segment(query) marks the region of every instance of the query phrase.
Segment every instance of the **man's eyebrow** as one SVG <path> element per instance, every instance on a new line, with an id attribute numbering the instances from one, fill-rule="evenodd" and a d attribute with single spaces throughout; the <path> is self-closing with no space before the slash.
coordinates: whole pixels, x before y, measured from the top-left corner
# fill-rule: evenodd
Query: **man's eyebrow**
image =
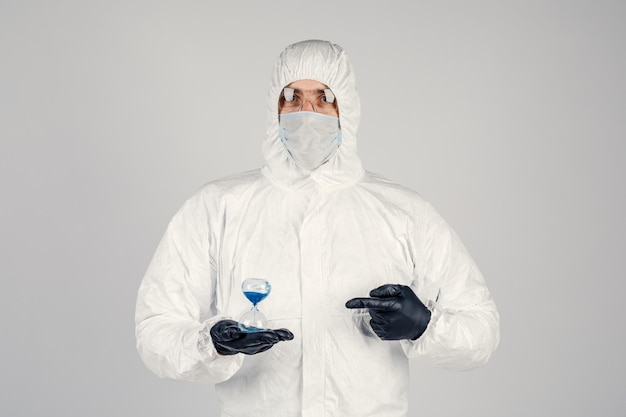
<path id="1" fill-rule="evenodd" d="M 300 94 L 304 92 L 313 92 L 318 93 L 320 94 L 325 93 L 325 89 L 306 90 L 295 89 L 294 87 L 294 93 L 298 93 Z"/>

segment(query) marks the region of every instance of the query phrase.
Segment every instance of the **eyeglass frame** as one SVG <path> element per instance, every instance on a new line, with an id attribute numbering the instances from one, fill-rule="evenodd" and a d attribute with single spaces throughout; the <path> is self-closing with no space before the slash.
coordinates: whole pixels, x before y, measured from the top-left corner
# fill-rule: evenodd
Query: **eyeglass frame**
<path id="1" fill-rule="evenodd" d="M 334 116 L 338 116 L 338 109 L 336 97 L 330 88 L 311 90 L 305 90 L 289 87 L 284 87 L 280 94 L 279 98 L 278 109 L 279 113 L 289 113 L 301 111 L 307 101 L 311 104 L 313 111 L 319 113 Z M 289 104 L 299 96 L 304 96 L 303 92 L 308 96 L 313 94 L 317 94 L 313 99 L 309 98 L 302 100 L 298 107 Z M 330 98 L 333 101 L 325 101 Z M 286 100 L 291 97 L 293 100 Z"/>

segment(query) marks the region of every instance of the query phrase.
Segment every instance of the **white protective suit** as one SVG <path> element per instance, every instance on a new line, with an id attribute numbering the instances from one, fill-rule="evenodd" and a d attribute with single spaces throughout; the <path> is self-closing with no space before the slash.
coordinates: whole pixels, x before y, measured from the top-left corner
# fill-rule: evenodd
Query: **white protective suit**
<path id="1" fill-rule="evenodd" d="M 422 357 L 437 366 L 460 370 L 485 364 L 499 342 L 499 315 L 481 274 L 456 234 L 419 194 L 362 169 L 355 147 L 360 108 L 352 67 L 341 47 L 324 41 L 305 41 L 290 46 L 281 54 L 273 74 L 267 103 L 268 127 L 263 145 L 266 162 L 264 168 L 208 183 L 186 202 L 170 223 L 140 286 L 136 312 L 137 348 L 147 367 L 160 377 L 215 383 L 223 416 L 326 417 L 407 416 L 409 357 Z M 278 137 L 277 103 L 283 86 L 300 79 L 312 79 L 328 85 L 337 97 L 343 141 L 337 153 L 326 164 L 309 174 L 296 167 Z M 270 327 L 291 329 L 295 340 L 280 342 L 263 354 L 219 356 L 212 346 L 204 353 L 197 348 L 200 329 L 224 318 L 235 319 L 250 307 L 241 290 L 241 281 L 252 276 L 269 279 L 273 292 L 259 305 L 270 321 Z M 368 295 L 370 290 L 387 283 L 409 285 L 433 313 L 425 333 L 415 341 L 382 341 L 370 330 L 368 310 L 349 310 L 344 306 L 347 300 Z"/>

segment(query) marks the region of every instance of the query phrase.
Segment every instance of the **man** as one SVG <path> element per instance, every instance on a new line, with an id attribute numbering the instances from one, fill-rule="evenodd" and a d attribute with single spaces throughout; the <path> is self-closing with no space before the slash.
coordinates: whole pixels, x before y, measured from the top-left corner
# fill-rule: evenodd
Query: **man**
<path id="1" fill-rule="evenodd" d="M 359 118 L 359 101 L 351 66 L 342 48 L 325 41 L 305 41 L 287 47 L 278 60 L 272 78 L 268 103 L 268 127 L 263 145 L 266 166 L 258 170 L 211 182 L 189 199 L 171 221 L 139 290 L 136 318 L 137 347 L 146 365 L 161 377 L 216 383 L 223 416 L 407 416 L 408 357 L 423 357 L 438 366 L 463 370 L 486 363 L 499 341 L 499 316 L 482 276 L 455 233 L 426 201 L 414 192 L 363 170 L 356 152 L 356 135 Z M 237 317 L 250 306 L 240 290 L 243 279 L 259 276 L 272 282 L 272 294 L 261 304 L 271 330 L 245 334 L 238 328 Z"/>

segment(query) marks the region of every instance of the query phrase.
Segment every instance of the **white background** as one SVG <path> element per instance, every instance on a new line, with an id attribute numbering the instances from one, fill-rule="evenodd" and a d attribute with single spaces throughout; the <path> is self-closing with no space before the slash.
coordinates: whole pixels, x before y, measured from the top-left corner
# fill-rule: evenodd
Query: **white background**
<path id="1" fill-rule="evenodd" d="M 263 165 L 261 143 L 265 130 L 265 97 L 273 62 L 285 45 L 308 38 L 330 39 L 346 48 L 355 68 L 363 106 L 358 148 L 365 167 L 412 188 L 430 200 L 461 236 L 486 278 L 501 313 L 502 343 L 487 367 L 460 373 L 438 370 L 425 363 L 412 362 L 411 416 L 626 416 L 624 341 L 626 170 L 626 3 L 622 1 L 422 1 L 412 2 L 318 1 L 0 1 L 0 261 L 2 284 L 0 291 L 0 416 L 218 416 L 213 387 L 161 380 L 144 368 L 134 348 L 134 305 L 138 285 L 169 219 L 186 198 L 207 181 Z"/>

